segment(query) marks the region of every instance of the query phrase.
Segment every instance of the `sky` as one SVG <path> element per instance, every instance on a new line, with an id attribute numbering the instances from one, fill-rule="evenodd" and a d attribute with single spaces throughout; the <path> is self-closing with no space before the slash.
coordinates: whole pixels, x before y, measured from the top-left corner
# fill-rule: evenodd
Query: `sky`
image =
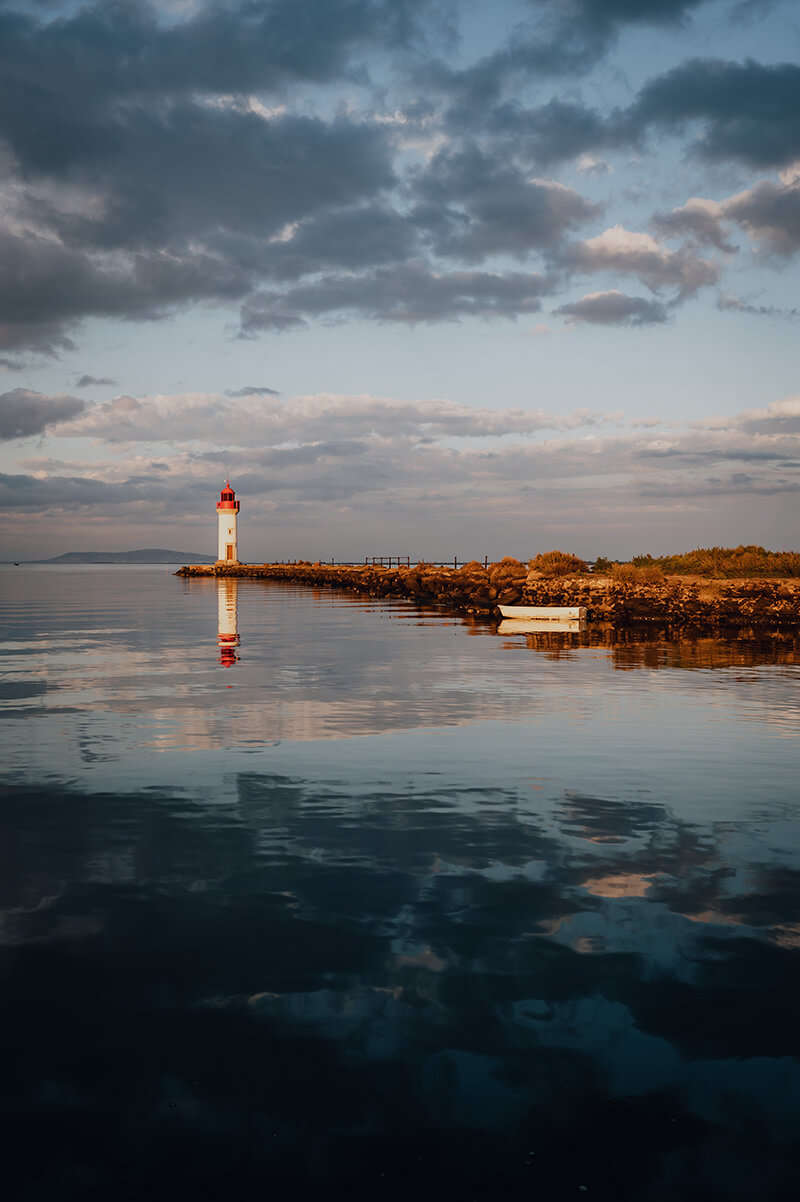
<path id="1" fill-rule="evenodd" d="M 249 561 L 404 555 L 434 559 L 530 556 L 551 548 L 616 558 L 743 543 L 796 549 L 800 472 L 800 294 L 800 12 L 793 0 L 411 0 L 98 0 L 0 0 L 0 559 L 32 560 L 71 551 L 160 547 L 216 553 L 216 501 L 227 474 L 241 500 L 239 557 Z"/>

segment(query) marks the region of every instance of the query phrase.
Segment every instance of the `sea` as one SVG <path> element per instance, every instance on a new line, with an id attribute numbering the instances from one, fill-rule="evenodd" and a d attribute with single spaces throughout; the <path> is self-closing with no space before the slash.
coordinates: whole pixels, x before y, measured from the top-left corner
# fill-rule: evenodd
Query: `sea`
<path id="1" fill-rule="evenodd" d="M 515 634 L 489 620 L 316 588 L 246 579 L 176 578 L 171 567 L 2 566 L 2 762 L 0 778 L 0 1193 L 5 1200 L 333 1198 L 656 1202 L 796 1199 L 800 1194 L 800 644 L 796 632 L 540 631 Z"/>

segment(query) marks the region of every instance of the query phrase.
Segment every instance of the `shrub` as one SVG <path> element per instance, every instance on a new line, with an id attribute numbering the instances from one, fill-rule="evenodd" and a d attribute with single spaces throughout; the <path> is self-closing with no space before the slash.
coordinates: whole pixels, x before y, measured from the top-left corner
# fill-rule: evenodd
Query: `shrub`
<path id="1" fill-rule="evenodd" d="M 525 577 L 527 570 L 526 566 L 518 559 L 511 557 L 505 557 L 500 561 L 489 566 L 489 573 L 490 579 L 494 582 L 501 579 Z"/>
<path id="2" fill-rule="evenodd" d="M 604 556 L 600 556 L 595 560 L 591 570 L 596 574 L 610 574 L 613 567 L 613 562 Z"/>
<path id="3" fill-rule="evenodd" d="M 565 553 L 559 550 L 555 550 L 539 554 L 529 562 L 530 569 L 538 572 L 546 578 L 580 574 L 587 571 L 587 565 L 583 560 L 571 553 Z"/>

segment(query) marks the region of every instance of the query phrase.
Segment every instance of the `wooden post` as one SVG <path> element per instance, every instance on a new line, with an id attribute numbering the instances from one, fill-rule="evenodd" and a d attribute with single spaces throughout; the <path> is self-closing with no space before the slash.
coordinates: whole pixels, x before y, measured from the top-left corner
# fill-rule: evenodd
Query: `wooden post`
<path id="1" fill-rule="evenodd" d="M 488 556 L 485 556 L 484 561 L 484 566 L 485 570 L 488 570 Z"/>

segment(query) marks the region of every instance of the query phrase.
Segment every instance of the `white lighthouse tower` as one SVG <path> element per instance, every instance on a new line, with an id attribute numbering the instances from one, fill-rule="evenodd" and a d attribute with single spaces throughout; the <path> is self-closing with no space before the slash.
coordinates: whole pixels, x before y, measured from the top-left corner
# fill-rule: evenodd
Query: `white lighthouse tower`
<path id="1" fill-rule="evenodd" d="M 229 479 L 226 479 L 225 486 L 221 492 L 220 500 L 217 504 L 218 520 L 218 563 L 225 564 L 238 564 L 238 548 L 237 525 L 240 502 L 235 499 L 235 494 L 230 485 Z"/>

